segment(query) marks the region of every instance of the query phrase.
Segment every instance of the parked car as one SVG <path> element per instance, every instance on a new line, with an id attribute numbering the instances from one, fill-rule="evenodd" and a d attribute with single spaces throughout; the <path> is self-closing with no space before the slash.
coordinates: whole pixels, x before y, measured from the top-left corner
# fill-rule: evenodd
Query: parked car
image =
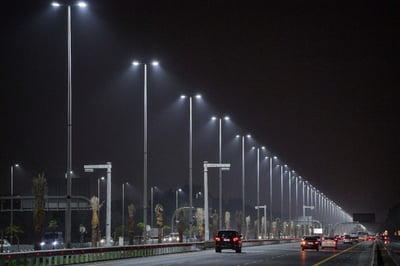
<path id="1" fill-rule="evenodd" d="M 242 235 L 237 232 L 238 231 L 230 230 L 220 230 L 215 237 L 215 251 L 220 253 L 222 249 L 231 249 L 236 251 L 236 253 L 241 253 L 242 247 Z"/>
<path id="2" fill-rule="evenodd" d="M 64 238 L 63 240 L 62 232 L 45 232 L 42 238 L 42 240 L 40 244 L 42 250 L 56 249 L 60 249 L 64 248 Z"/>
<path id="3" fill-rule="evenodd" d="M 337 247 L 337 240 L 333 237 L 324 237 L 322 240 L 321 245 L 321 249 L 328 248 L 334 248 L 336 251 Z"/>
<path id="4" fill-rule="evenodd" d="M 3 252 L 10 252 L 11 246 L 11 244 L 5 239 L 0 239 L 0 251 Z"/>
<path id="5" fill-rule="evenodd" d="M 305 236 L 307 237 L 303 237 L 301 241 L 301 247 L 303 252 L 306 249 L 316 249 L 314 250 L 319 251 L 319 247 L 320 245 L 317 237 L 315 236 Z"/>

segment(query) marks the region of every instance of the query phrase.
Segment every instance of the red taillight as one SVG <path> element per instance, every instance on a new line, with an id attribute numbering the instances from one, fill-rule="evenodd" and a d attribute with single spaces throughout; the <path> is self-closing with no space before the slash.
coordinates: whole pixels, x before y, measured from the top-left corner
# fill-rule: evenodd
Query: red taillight
<path id="1" fill-rule="evenodd" d="M 234 237 L 233 240 L 234 242 L 238 242 L 239 240 L 239 238 L 238 237 Z"/>
<path id="2" fill-rule="evenodd" d="M 217 242 L 221 241 L 221 238 L 217 236 L 216 238 L 215 236 L 215 241 Z"/>
<path id="3" fill-rule="evenodd" d="M 317 240 L 315 243 L 316 245 L 320 243 L 318 242 Z"/>

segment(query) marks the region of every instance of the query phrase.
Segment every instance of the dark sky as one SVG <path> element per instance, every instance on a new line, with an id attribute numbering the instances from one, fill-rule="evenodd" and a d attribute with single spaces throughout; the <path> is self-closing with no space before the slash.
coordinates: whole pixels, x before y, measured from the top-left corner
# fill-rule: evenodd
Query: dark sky
<path id="1" fill-rule="evenodd" d="M 160 61 L 160 69 L 148 68 L 149 186 L 157 185 L 162 189 L 174 189 L 188 184 L 188 103 L 179 102 L 180 93 L 202 93 L 203 103 L 194 102 L 193 157 L 195 185 L 202 185 L 202 161 L 218 161 L 218 128 L 209 121 L 210 115 L 230 115 L 232 123 L 223 126 L 223 159 L 233 164 L 223 193 L 228 198 L 241 198 L 241 150 L 233 135 L 249 132 L 255 137 L 255 145 L 263 145 L 349 213 L 375 212 L 380 220 L 400 199 L 400 182 L 398 177 L 399 145 L 398 93 L 399 83 L 399 5 L 396 1 L 259 1 L 91 1 L 85 11 L 72 7 L 73 170 L 84 179 L 83 164 L 112 161 L 115 185 L 127 180 L 137 187 L 137 199 L 141 199 L 143 180 L 143 68 L 134 69 L 131 65 L 133 58 L 148 62 L 155 58 Z M 20 162 L 28 172 L 44 171 L 51 181 L 63 185 L 66 166 L 67 128 L 67 8 L 54 10 L 46 0 L 9 3 L 1 18 L 1 150 L 0 154 L 1 194 L 9 194 L 10 164 Z M 254 203 L 255 187 L 255 156 L 246 145 L 247 194 Z M 21 174 L 14 179 L 22 185 L 16 192 L 22 193 L 29 184 Z M 266 173 L 262 167 L 262 198 L 267 196 L 264 188 Z M 217 184 L 214 178 L 210 192 L 215 194 Z"/>

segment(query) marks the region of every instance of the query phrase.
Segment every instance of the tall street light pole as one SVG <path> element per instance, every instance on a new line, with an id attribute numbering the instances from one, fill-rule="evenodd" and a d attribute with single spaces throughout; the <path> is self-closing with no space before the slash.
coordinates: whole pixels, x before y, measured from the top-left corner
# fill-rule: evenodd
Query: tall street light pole
<path id="1" fill-rule="evenodd" d="M 219 168 L 219 228 L 222 229 L 222 188 L 223 184 L 222 179 L 222 170 L 223 169 Z M 222 118 L 217 118 L 218 117 L 213 116 L 212 119 L 213 120 L 219 119 L 219 162 L 221 165 L 222 161 Z M 223 119 L 227 121 L 229 118 L 228 116 L 224 116 Z"/>
<path id="2" fill-rule="evenodd" d="M 10 183 L 10 187 L 11 205 L 11 210 L 10 225 L 11 229 L 10 240 L 11 244 L 13 244 L 13 229 L 12 229 L 14 224 L 13 221 L 13 195 L 14 173 L 14 169 L 15 167 L 19 167 L 19 164 L 15 164 L 11 166 L 11 172 L 10 179 L 11 177 Z"/>
<path id="3" fill-rule="evenodd" d="M 122 184 L 122 240 L 123 242 L 121 243 L 124 243 L 125 224 L 125 184 L 128 185 L 130 184 L 127 182 Z"/>
<path id="4" fill-rule="evenodd" d="M 147 188 L 148 176 L 147 178 L 148 170 L 148 164 L 147 159 L 148 161 L 147 142 L 147 88 L 147 65 L 146 63 L 142 63 L 144 66 L 144 162 L 143 173 L 144 177 L 143 192 L 143 222 L 145 227 L 144 234 L 144 243 L 146 243 L 147 237 L 146 229 L 147 225 L 147 207 L 148 209 L 147 202 Z M 137 66 L 141 64 L 140 62 L 134 60 L 133 65 Z M 154 66 L 158 66 L 159 64 L 156 60 L 151 63 Z"/>
<path id="5" fill-rule="evenodd" d="M 270 187 L 269 185 L 270 193 L 270 209 L 269 207 L 270 213 L 270 226 L 272 226 L 273 218 L 272 214 L 273 194 L 273 159 L 277 159 L 277 157 L 275 156 L 270 156 L 269 159 L 270 166 L 269 167 L 269 175 Z"/>
<path id="6" fill-rule="evenodd" d="M 67 142 L 67 170 L 66 174 L 67 184 L 66 207 L 65 218 L 65 233 L 66 247 L 69 248 L 71 247 L 71 207 L 72 185 L 72 127 L 72 97 L 71 60 L 72 55 L 71 46 L 71 5 L 68 4 L 67 7 L 68 12 L 67 19 L 67 41 L 68 51 L 67 55 L 68 67 L 68 72 L 67 76 L 68 84 L 68 99 L 67 130 L 68 139 Z M 84 9 L 87 5 L 84 1 L 78 1 L 76 5 Z M 62 6 L 59 2 L 52 2 L 52 7 L 58 7 Z"/>
<path id="7" fill-rule="evenodd" d="M 260 204 L 260 167 L 260 159 L 259 161 L 260 153 L 260 149 L 261 148 L 257 147 L 257 206 L 261 205 Z M 257 239 L 260 235 L 260 217 L 259 208 L 256 208 L 257 212 Z M 261 149 L 265 150 L 265 147 L 263 146 L 262 145 Z M 254 146 L 253 148 L 255 148 Z"/>
<path id="8" fill-rule="evenodd" d="M 192 100 L 192 96 L 189 96 L 189 218 L 189 227 L 190 239 L 192 239 L 192 234 L 193 216 L 192 212 L 193 206 L 193 168 L 192 164 L 193 156 L 193 123 Z M 195 98 L 200 99 L 201 99 L 201 95 L 196 93 Z M 185 99 L 187 95 L 181 95 L 181 99 Z"/>
<path id="9" fill-rule="evenodd" d="M 245 137 L 250 138 L 252 137 L 249 134 L 245 136 L 243 134 L 242 136 L 238 135 L 235 137 L 240 138 L 241 136 L 242 142 L 242 230 L 244 225 L 245 227 L 245 165 L 244 146 L 244 141 Z M 243 233 L 243 230 L 240 231 Z M 247 236 L 246 237 L 247 239 Z"/>

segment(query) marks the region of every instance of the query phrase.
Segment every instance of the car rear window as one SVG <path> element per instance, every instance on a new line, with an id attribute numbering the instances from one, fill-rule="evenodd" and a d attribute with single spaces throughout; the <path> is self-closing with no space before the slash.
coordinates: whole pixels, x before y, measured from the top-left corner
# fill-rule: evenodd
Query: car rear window
<path id="1" fill-rule="evenodd" d="M 224 237 L 222 238 L 230 237 L 228 238 L 232 237 L 237 236 L 238 233 L 234 231 L 220 231 L 218 234 L 219 237 Z"/>

